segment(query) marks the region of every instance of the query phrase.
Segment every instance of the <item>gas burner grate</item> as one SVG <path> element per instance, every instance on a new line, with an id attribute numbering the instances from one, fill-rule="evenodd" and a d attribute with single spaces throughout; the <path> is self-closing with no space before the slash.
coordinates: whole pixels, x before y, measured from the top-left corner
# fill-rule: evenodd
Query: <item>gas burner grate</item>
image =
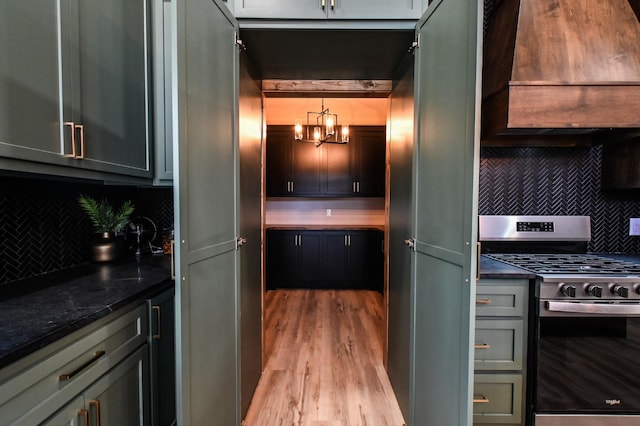
<path id="1" fill-rule="evenodd" d="M 540 274 L 544 273 L 549 274 L 601 274 L 624 275 L 633 275 L 640 274 L 640 265 L 636 263 L 592 254 L 488 254 L 487 256 L 496 260 L 536 273 Z"/>

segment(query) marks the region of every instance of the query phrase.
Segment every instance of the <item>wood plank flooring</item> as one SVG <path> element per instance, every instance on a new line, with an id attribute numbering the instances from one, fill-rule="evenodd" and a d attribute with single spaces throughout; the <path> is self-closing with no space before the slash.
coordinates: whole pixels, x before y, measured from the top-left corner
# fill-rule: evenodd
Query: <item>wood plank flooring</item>
<path id="1" fill-rule="evenodd" d="M 243 425 L 254 426 L 400 426 L 405 424 L 383 364 L 383 298 L 378 292 L 361 290 L 275 290 L 267 292 L 265 299 L 265 345 L 266 365 Z"/>

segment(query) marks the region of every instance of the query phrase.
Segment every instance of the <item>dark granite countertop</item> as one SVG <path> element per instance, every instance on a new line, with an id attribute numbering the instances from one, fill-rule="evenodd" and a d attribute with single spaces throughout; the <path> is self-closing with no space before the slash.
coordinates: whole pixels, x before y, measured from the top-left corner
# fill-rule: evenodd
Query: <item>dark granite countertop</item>
<path id="1" fill-rule="evenodd" d="M 170 278 L 170 256 L 147 256 L 137 260 L 133 259 L 112 264 L 88 264 L 0 287 L 0 368 L 5 366 L 55 341 L 128 304 L 145 299 L 173 286 L 173 282 Z"/>
<path id="2" fill-rule="evenodd" d="M 518 279 L 532 279 L 537 276 L 533 273 L 495 260 L 482 255 L 480 261 L 480 278 L 490 278 L 511 279 L 509 278 Z"/>

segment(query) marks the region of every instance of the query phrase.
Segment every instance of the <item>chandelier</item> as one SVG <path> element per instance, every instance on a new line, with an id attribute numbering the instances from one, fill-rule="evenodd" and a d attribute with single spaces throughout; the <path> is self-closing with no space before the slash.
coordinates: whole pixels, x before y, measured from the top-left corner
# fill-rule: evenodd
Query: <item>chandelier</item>
<path id="1" fill-rule="evenodd" d="M 324 107 L 324 99 L 322 99 L 321 112 L 307 112 L 306 123 L 306 139 L 303 135 L 303 125 L 302 120 L 296 119 L 294 128 L 295 134 L 295 140 L 306 142 L 314 142 L 317 148 L 324 143 L 346 144 L 349 140 L 349 125 L 342 125 L 339 134 L 336 130 L 338 127 L 338 119 L 337 114 L 330 113 L 329 109 Z"/>

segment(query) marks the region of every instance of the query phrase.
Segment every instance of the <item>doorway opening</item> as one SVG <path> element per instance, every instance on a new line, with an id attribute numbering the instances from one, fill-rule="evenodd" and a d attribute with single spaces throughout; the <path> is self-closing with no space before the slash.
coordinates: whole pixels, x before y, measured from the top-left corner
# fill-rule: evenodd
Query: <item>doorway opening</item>
<path id="1" fill-rule="evenodd" d="M 271 128 L 289 129 L 289 144 L 295 144 L 293 130 L 296 119 L 305 118 L 307 111 L 317 111 L 321 101 L 339 116 L 339 122 L 352 126 L 381 130 L 383 143 L 388 139 L 389 101 L 395 68 L 405 59 L 414 37 L 414 30 L 312 30 L 248 29 L 240 33 L 263 89 L 263 122 L 266 130 L 263 145 L 266 182 L 263 200 L 263 263 L 266 270 L 275 266 L 268 254 L 270 244 L 269 231 L 276 229 L 283 231 L 341 232 L 345 235 L 323 235 L 315 253 L 324 263 L 319 272 L 324 274 L 328 264 L 334 265 L 344 259 L 344 252 L 332 250 L 323 252 L 323 244 L 330 238 L 348 241 L 350 230 L 377 229 L 382 236 L 379 242 L 370 243 L 382 252 L 381 285 L 379 289 L 328 288 L 311 290 L 303 284 L 298 288 L 268 287 L 267 273 L 263 272 L 262 328 L 263 374 L 247 417 L 251 418 L 256 404 L 278 405 L 265 398 L 274 397 L 271 391 L 265 397 L 260 388 L 265 380 L 277 388 L 274 381 L 286 375 L 283 368 L 297 364 L 298 379 L 278 382 L 288 392 L 289 404 L 285 410 L 295 412 L 287 420 L 300 419 L 300 409 L 307 415 L 315 414 L 317 419 L 336 420 L 337 413 L 325 418 L 318 408 L 308 406 L 348 388 L 347 383 L 313 376 L 314 362 L 299 364 L 300 357 L 322 354 L 317 367 L 344 379 L 352 379 L 363 388 L 370 387 L 381 395 L 391 398 L 392 408 L 368 396 L 359 404 L 352 402 L 342 408 L 334 405 L 330 410 L 343 412 L 345 424 L 350 424 L 348 406 L 357 407 L 372 403 L 365 411 L 371 413 L 376 406 L 391 416 L 390 424 L 398 424 L 402 417 L 386 374 L 388 289 L 386 281 L 388 212 L 387 153 L 384 145 L 380 173 L 383 191 L 376 196 L 367 196 L 305 193 L 298 198 L 289 194 L 269 194 L 269 134 Z M 324 173 L 330 174 L 336 150 L 324 145 L 306 151 L 317 154 Z M 277 264 L 286 268 L 296 254 L 283 249 L 284 259 Z M 364 358 L 354 357 L 355 335 L 364 354 Z M 285 182 L 286 191 L 298 190 L 299 184 L 287 178 Z M 293 235 L 294 245 L 308 236 Z M 352 377 L 357 365 L 362 376 Z M 341 361 L 356 362 L 347 369 Z M 348 392 L 363 397 L 364 393 Z M 329 395 L 321 393 L 328 388 Z"/>

